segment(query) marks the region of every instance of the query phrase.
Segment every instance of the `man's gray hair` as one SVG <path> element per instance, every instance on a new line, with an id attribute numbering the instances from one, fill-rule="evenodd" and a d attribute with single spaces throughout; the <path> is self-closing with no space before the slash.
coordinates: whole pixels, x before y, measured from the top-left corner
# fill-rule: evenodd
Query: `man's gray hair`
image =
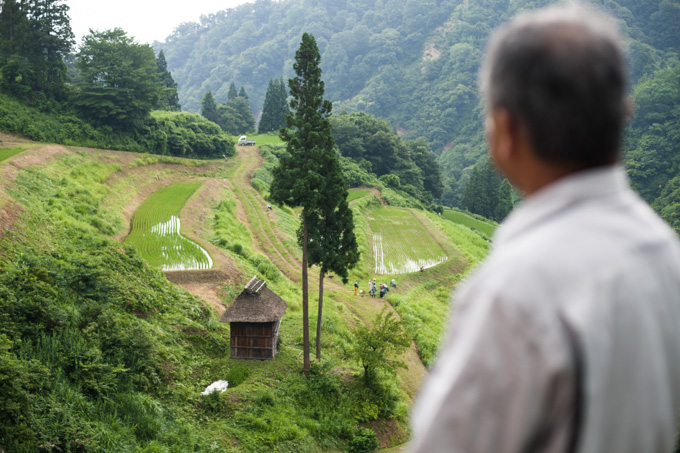
<path id="1" fill-rule="evenodd" d="M 489 109 L 504 108 L 527 129 L 532 146 L 539 157 L 548 162 L 573 165 L 583 168 L 609 164 L 617 160 L 625 117 L 627 112 L 625 51 L 615 22 L 601 12 L 575 4 L 568 4 L 523 13 L 496 31 L 489 42 L 480 75 L 480 87 Z"/>

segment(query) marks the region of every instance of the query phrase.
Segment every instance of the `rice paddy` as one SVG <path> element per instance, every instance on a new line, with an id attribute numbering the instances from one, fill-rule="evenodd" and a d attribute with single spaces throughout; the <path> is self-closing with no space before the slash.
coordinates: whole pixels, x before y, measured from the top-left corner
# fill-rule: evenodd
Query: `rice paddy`
<path id="1" fill-rule="evenodd" d="M 463 225 L 481 233 L 488 238 L 492 237 L 497 226 L 495 223 L 488 223 L 477 219 L 460 211 L 447 209 L 443 213 L 444 218 L 455 223 Z"/>
<path id="2" fill-rule="evenodd" d="M 16 147 L 14 148 L 0 148 L 0 161 L 2 161 L 19 153 L 26 149 L 25 147 Z"/>
<path id="3" fill-rule="evenodd" d="M 160 268 L 165 271 L 208 269 L 212 267 L 213 262 L 207 251 L 194 242 L 181 235 L 181 224 L 179 213 L 186 201 L 200 186 L 200 182 L 178 182 L 154 193 L 139 207 L 133 219 L 131 232 L 125 242 L 133 245 L 150 265 Z"/>
<path id="4" fill-rule="evenodd" d="M 374 273 L 379 274 L 401 274 L 414 272 L 440 264 L 448 259 L 444 251 L 434 240 L 423 225 L 407 209 L 391 208 L 378 209 L 369 213 L 367 219 L 372 232 L 372 239 L 374 263 Z"/>
<path id="5" fill-rule="evenodd" d="M 367 189 L 349 189 L 348 192 L 347 202 L 349 203 L 350 202 L 363 197 L 367 195 L 370 191 Z"/>

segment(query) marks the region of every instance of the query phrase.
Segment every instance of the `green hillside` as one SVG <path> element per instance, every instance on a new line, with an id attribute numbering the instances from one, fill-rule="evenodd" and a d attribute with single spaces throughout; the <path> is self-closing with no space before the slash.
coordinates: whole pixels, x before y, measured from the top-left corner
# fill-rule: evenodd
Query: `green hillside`
<path id="1" fill-rule="evenodd" d="M 322 343 L 322 362 L 313 364 L 311 378 L 301 376 L 300 252 L 295 240 L 298 221 L 296 213 L 276 207 L 271 211 L 249 179 L 262 161 L 257 147 L 241 147 L 233 159 L 200 162 L 123 152 L 44 145 L 3 136 L 4 149 L 25 149 L 0 162 L 0 225 L 0 300 L 3 322 L 0 331 L 0 418 L 0 445 L 7 451 L 38 451 L 42 449 L 69 451 L 297 451 L 360 450 L 376 436 L 382 448 L 399 444 L 408 439 L 407 418 L 409 407 L 436 349 L 448 311 L 448 294 L 464 272 L 485 253 L 486 248 L 468 228 L 443 225 L 437 217 L 410 212 L 451 258 L 421 273 L 400 275 L 398 288 L 385 299 L 355 296 L 351 286 L 327 278 Z M 144 254 L 122 242 L 136 212 L 154 211 L 147 205 L 178 179 L 194 181 L 190 189 L 196 191 L 181 208 L 182 232 L 209 252 L 214 260 L 213 269 L 163 273 L 146 261 Z M 279 351 L 274 362 L 242 361 L 229 359 L 229 326 L 218 322 L 219 315 L 253 274 L 266 282 L 289 306 L 281 326 Z M 400 358 L 408 367 L 365 384 L 355 353 L 357 326 L 369 325 L 384 307 L 395 307 L 418 346 Z M 353 202 L 364 258 L 350 278 L 365 281 L 373 274 L 368 218 L 382 205 L 368 191 Z M 199 395 L 208 384 L 221 378 L 231 382 L 224 394 Z M 317 313 L 314 298 L 310 312 Z"/>
<path id="2" fill-rule="evenodd" d="M 461 208 L 466 185 L 474 167 L 482 167 L 486 159 L 481 104 L 477 88 L 478 72 L 486 40 L 494 28 L 521 10 L 552 4 L 557 0 L 482 1 L 350 0 L 331 3 L 311 0 L 259 1 L 202 18 L 201 23 L 183 23 L 162 43 L 154 46 L 165 51 L 185 109 L 198 111 L 198 103 L 205 92 L 212 90 L 218 100 L 225 101 L 231 81 L 247 87 L 252 108 L 257 112 L 262 106 L 269 78 L 290 77 L 295 48 L 303 31 L 314 34 L 319 45 L 327 96 L 334 103 L 335 111 L 363 111 L 385 119 L 406 139 L 424 138 L 438 156 L 445 182 L 441 204 Z M 633 98 L 637 113 L 628 130 L 626 145 L 626 163 L 634 186 L 666 219 L 680 230 L 680 193 L 677 188 L 680 165 L 680 141 L 673 138 L 680 125 L 677 107 L 680 103 L 677 80 L 680 63 L 680 5 L 672 0 L 590 0 L 586 2 L 603 8 L 619 20 L 629 48 Z"/>

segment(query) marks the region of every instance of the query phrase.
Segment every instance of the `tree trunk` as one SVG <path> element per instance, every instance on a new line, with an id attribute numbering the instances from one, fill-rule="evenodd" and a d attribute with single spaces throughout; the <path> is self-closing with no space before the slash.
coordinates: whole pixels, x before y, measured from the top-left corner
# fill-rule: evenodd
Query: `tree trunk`
<path id="1" fill-rule="evenodd" d="M 325 269 L 322 268 L 320 272 L 319 281 L 319 289 L 318 312 L 317 322 L 316 341 L 316 357 L 317 361 L 321 361 L 321 347 L 320 343 L 322 318 L 323 302 L 323 278 L 324 280 Z"/>
<path id="2" fill-rule="evenodd" d="M 310 351 L 309 328 L 308 291 L 308 259 L 307 255 L 308 235 L 308 228 L 304 211 L 303 214 L 303 242 L 302 247 L 303 251 L 302 258 L 302 298 L 303 320 L 303 373 L 305 376 L 309 376 L 310 368 Z"/>

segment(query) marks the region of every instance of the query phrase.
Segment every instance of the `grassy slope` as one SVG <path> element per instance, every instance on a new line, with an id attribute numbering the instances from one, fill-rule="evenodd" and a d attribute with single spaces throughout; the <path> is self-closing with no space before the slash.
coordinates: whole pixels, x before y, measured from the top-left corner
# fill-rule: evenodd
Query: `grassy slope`
<path id="1" fill-rule="evenodd" d="M 478 232 L 483 236 L 487 238 L 491 238 L 497 226 L 495 222 L 480 220 L 465 213 L 457 210 L 447 209 L 443 213 L 442 217 L 455 223 L 468 227 L 474 231 Z"/>
<path id="2" fill-rule="evenodd" d="M 69 259 L 74 247 L 89 257 L 93 241 L 105 250 L 116 250 L 116 244 L 105 237 L 123 238 L 133 211 L 154 191 L 179 178 L 229 179 L 218 198 L 222 200 L 211 207 L 204 238 L 221 249 L 241 272 L 221 285 L 222 300 L 231 300 L 251 275 L 258 275 L 288 302 L 290 307 L 281 325 L 281 351 L 274 362 L 239 362 L 227 358 L 228 326 L 216 322 L 216 314 L 137 261 L 125 275 L 141 285 L 145 278 L 154 283 L 149 292 L 135 284 L 119 297 L 148 302 L 146 306 L 121 308 L 143 338 L 157 338 L 158 344 L 148 355 L 155 361 L 160 381 L 152 392 L 133 384 L 132 402 L 124 406 L 123 387 L 114 387 L 103 403 L 101 394 L 77 396 L 90 408 L 86 409 L 55 395 L 78 423 L 93 420 L 87 431 L 73 429 L 59 439 L 46 435 L 38 441 L 66 447 L 68 441 L 80 442 L 77 431 L 92 445 L 117 445 L 118 451 L 194 443 L 196 450 L 218 449 L 267 450 L 273 447 L 296 451 L 345 449 L 355 434 L 357 422 L 366 423 L 379 432 L 382 446 L 404 441 L 407 408 L 425 372 L 417 355 L 411 350 L 404 359 L 411 367 L 400 372 L 396 380 L 385 379 L 378 396 L 359 385 L 355 375 L 358 365 L 352 358 L 353 339 L 350 328 L 358 323 L 370 322 L 385 302 L 353 296 L 351 287 L 327 278 L 322 340 L 324 360 L 309 381 L 300 377 L 301 321 L 299 278 L 300 253 L 294 241 L 297 216 L 288 210 L 266 210 L 266 201 L 249 185 L 249 177 L 261 162 L 256 148 L 248 147 L 229 162 L 194 164 L 190 161 L 93 150 L 67 151 L 36 165 L 29 160 L 9 192 L 24 205 L 13 232 L 0 245 L 0 260 L 7 262 L 45 250 Z M 483 255 L 486 244 L 475 244 L 479 236 L 427 215 L 414 211 L 455 259 L 427 271 L 406 276 L 388 299 L 404 318 L 426 363 L 430 362 L 446 316 L 448 294 L 467 264 Z M 366 280 L 370 274 L 367 229 L 360 212 L 377 206 L 367 197 L 352 202 L 357 215 L 357 233 L 364 250 L 364 260 L 350 278 Z M 244 381 L 220 397 L 205 399 L 197 395 L 210 381 L 226 377 L 233 382 Z M 139 413 L 145 405 L 155 408 L 145 416 L 164 420 L 140 432 Z M 58 384 L 75 395 L 81 390 L 76 378 L 66 373 Z M 314 268 L 310 284 L 312 325 L 316 325 L 316 281 Z M 29 235 L 46 215 L 51 215 L 51 228 Z M 449 240 L 473 243 L 474 248 L 455 251 Z M 40 262 L 58 282 L 61 268 Z M 37 421 L 54 414 L 44 407 L 33 412 Z M 68 243 L 73 235 L 89 238 L 76 246 Z M 43 184 L 49 188 L 44 196 L 35 195 Z M 10 338 L 9 351 L 15 351 L 18 343 Z M 11 264 L 7 273 L 20 272 Z M 56 366 L 50 373 L 65 372 Z M 371 422 L 379 414 L 390 414 Z"/>

